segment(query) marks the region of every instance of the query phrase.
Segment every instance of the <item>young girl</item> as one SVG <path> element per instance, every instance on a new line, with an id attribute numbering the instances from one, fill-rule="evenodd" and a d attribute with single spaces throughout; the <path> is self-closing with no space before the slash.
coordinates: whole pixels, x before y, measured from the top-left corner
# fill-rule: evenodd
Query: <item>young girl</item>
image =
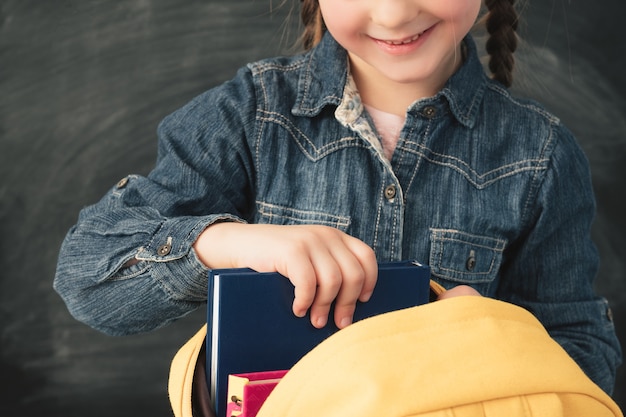
<path id="1" fill-rule="evenodd" d="M 302 5 L 306 54 L 265 60 L 246 66 L 230 81 L 198 97 L 160 123 L 158 162 L 148 177 L 132 175 L 121 180 L 98 204 L 85 208 L 63 243 L 54 285 L 76 318 L 108 334 L 125 334 L 153 330 L 192 311 L 206 301 L 208 268 L 243 267 L 283 273 L 295 286 L 294 313 L 300 317 L 310 309 L 312 323 L 320 328 L 327 322 L 330 303 L 336 299 L 335 322 L 342 328 L 351 322 L 356 300 L 366 301 L 376 286 L 377 261 L 415 259 L 430 265 L 434 279 L 450 290 L 447 295 L 480 294 L 518 304 L 530 310 L 597 384 L 610 394 L 621 355 L 606 301 L 594 294 L 592 285 L 599 259 L 589 235 L 594 206 L 588 162 L 567 128 L 537 104 L 512 98 L 505 87 L 510 86 L 518 18 L 511 0 L 485 0 L 491 77 L 485 75 L 469 32 L 480 14 L 481 0 L 303 0 Z"/>

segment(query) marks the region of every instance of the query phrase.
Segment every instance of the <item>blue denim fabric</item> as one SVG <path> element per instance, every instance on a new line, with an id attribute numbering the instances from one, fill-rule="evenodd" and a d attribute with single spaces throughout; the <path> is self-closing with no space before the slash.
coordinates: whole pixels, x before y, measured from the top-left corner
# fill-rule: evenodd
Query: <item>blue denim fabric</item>
<path id="1" fill-rule="evenodd" d="M 243 67 L 234 79 L 204 93 L 160 123 L 158 162 L 147 178 L 131 174 L 116 185 L 96 204 L 85 208 L 63 242 L 54 285 L 75 318 L 109 334 L 126 334 L 153 330 L 192 311 L 206 301 L 207 273 L 191 246 L 204 227 L 221 220 L 279 224 L 321 224 L 335 227 L 363 240 L 375 250 L 379 261 L 414 259 L 430 264 L 434 279 L 447 287 L 467 283 L 485 295 L 522 305 L 537 316 L 552 335 L 599 385 L 610 393 L 621 354 L 606 300 L 594 294 L 592 283 L 598 267 L 598 255 L 589 235 L 595 209 L 588 162 L 569 131 L 557 119 L 535 103 L 513 99 L 504 87 L 486 77 L 471 38 L 466 38 L 467 56 L 464 64 L 437 96 L 417 101 L 411 106 L 392 160 L 385 159 L 377 136 L 351 85 L 345 52 L 328 34 L 317 48 L 304 55 L 266 60 Z M 140 262 L 124 267 L 133 258 Z"/>

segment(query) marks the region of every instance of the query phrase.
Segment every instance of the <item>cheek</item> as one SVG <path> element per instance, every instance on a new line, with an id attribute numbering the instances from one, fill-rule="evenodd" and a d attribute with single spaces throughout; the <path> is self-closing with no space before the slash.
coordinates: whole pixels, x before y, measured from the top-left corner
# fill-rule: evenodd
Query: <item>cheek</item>
<path id="1" fill-rule="evenodd" d="M 465 20 L 466 24 L 470 27 L 474 25 L 478 18 L 481 9 L 482 1 L 478 0 L 470 0 L 468 1 L 461 1 L 461 4 L 464 5 L 464 9 L 461 14 L 461 18 Z"/>
<path id="2" fill-rule="evenodd" d="M 325 25 L 334 38 L 341 43 L 341 40 L 349 40 L 358 36 L 362 28 L 358 11 L 356 7 L 346 4 L 347 2 L 339 0 L 320 0 L 319 3 Z"/>
<path id="3" fill-rule="evenodd" d="M 480 13 L 482 1 L 478 0 L 469 1 L 463 2 L 466 8 L 463 14 L 465 17 L 468 27 L 472 27 L 476 22 Z"/>
<path id="4" fill-rule="evenodd" d="M 453 39 L 455 43 L 465 36 L 474 26 L 478 18 L 480 11 L 481 1 L 471 0 L 440 0 L 439 6 L 447 6 L 442 8 L 439 17 L 445 21 L 449 32 L 449 36 Z"/>
<path id="5" fill-rule="evenodd" d="M 439 15 L 443 20 L 452 21 L 459 25 L 471 27 L 476 21 L 478 17 L 482 3 L 482 0 L 439 0 L 436 7 L 439 9 Z"/>

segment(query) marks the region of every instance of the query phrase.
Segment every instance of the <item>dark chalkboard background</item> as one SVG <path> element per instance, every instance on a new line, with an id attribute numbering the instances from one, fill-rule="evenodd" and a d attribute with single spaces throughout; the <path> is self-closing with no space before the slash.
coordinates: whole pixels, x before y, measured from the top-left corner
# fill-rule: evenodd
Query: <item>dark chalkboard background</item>
<path id="1" fill-rule="evenodd" d="M 262 57 L 290 52 L 298 30 L 296 9 L 289 24 L 284 21 L 299 2 L 289 0 L 280 8 L 280 0 L 183 0 L 175 2 L 163 0 L 114 1 L 108 0 L 0 0 L 0 229 L 0 416 L 103 416 L 170 415 L 166 389 L 169 362 L 178 347 L 202 324 L 204 311 L 200 311 L 171 326 L 151 334 L 121 338 L 106 337 L 73 320 L 51 288 L 59 244 L 82 206 L 95 202 L 115 181 L 128 173 L 147 174 L 155 159 L 155 128 L 160 119 L 202 91 L 231 77 L 238 66 Z M 626 6 L 621 0 L 605 0 L 601 6 L 586 1 L 543 0 L 524 7 L 525 24 L 521 30 L 526 44 L 519 52 L 520 70 L 518 93 L 540 99 L 575 132 L 591 161 L 598 201 L 598 217 L 593 232 L 604 260 L 597 289 L 611 301 L 620 338 L 626 341 L 626 224 L 624 195 L 626 184 L 626 42 L 622 29 Z M 622 406 L 626 405 L 626 372 L 621 368 L 615 397 Z"/>

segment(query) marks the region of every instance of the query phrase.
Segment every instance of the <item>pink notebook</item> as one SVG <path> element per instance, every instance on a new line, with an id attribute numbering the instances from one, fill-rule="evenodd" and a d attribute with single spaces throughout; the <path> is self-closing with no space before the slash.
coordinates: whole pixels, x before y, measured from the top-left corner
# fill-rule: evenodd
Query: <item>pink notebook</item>
<path id="1" fill-rule="evenodd" d="M 257 414 L 266 398 L 267 398 L 283 376 L 286 374 L 287 370 L 281 370 L 277 371 L 270 371 L 234 374 L 228 375 L 228 389 L 226 413 L 226 417 L 253 417 Z"/>

